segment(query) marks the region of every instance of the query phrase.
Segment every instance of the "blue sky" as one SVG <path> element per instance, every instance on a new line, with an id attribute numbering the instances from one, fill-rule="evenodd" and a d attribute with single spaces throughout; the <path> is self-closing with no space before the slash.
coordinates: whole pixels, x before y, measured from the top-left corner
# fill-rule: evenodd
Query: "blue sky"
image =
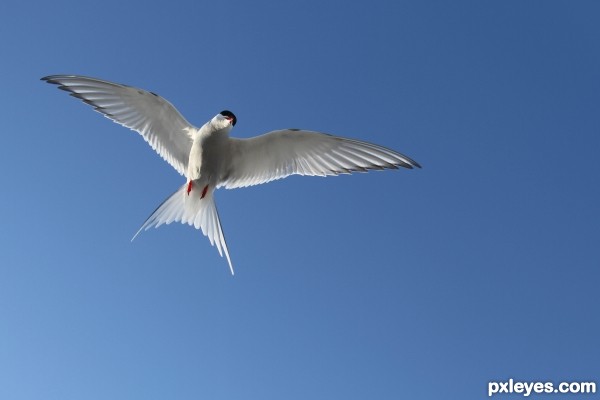
<path id="1" fill-rule="evenodd" d="M 0 398 L 5 399 L 397 399 L 484 398 L 488 381 L 514 379 L 526 381 L 600 380 L 600 292 L 600 166 L 600 46 L 599 5 L 594 1 L 254 2 L 64 2 L 11 2 L 0 4 L 0 51 L 4 76 L 1 100 L 4 145 L 0 147 L 0 182 L 4 190 L 0 205 Z M 184 180 L 137 136 L 38 79 L 60 73 L 88 75 L 145 88 L 166 97 L 196 126 L 227 107 L 239 117 L 231 136 L 248 137 L 279 128 L 298 127 L 372 141 L 407 154 L 423 165 L 423 170 L 388 171 L 331 178 L 295 177 L 251 188 L 215 193 L 236 273 L 235 278 L 201 232 L 175 224 L 143 233 L 133 244 L 128 241 L 145 219 Z"/>

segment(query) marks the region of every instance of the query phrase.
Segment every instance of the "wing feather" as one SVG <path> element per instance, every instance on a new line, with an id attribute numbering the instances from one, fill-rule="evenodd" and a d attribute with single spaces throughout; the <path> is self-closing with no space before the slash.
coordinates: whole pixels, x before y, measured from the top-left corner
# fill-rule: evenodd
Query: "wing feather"
<path id="1" fill-rule="evenodd" d="M 220 185 L 229 189 L 260 184 L 292 175 L 328 176 L 373 170 L 421 167 L 418 163 L 410 158 L 393 150 L 371 143 L 310 131 L 290 129 L 273 131 L 257 137 L 246 139 L 231 138 L 230 146 L 231 167 Z"/>
<path id="2" fill-rule="evenodd" d="M 182 175 L 186 174 L 189 155 L 192 144 L 192 139 L 189 132 L 195 128 L 177 111 L 173 105 L 163 98 L 151 92 L 133 87 L 88 77 L 69 75 L 54 75 L 41 78 L 46 82 L 58 85 L 59 89 L 67 91 L 73 96 L 92 106 L 96 110 L 115 122 L 138 132 L 153 149 Z"/>

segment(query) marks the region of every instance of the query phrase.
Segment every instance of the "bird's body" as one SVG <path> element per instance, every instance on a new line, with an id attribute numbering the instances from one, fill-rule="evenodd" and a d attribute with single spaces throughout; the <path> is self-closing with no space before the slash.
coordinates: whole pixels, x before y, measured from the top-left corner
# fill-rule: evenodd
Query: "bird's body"
<path id="1" fill-rule="evenodd" d="M 224 167 L 228 162 L 229 156 L 229 143 L 228 136 L 231 129 L 231 125 L 227 123 L 227 126 L 222 127 L 211 120 L 191 135 L 193 140 L 188 161 L 188 166 L 186 176 L 188 180 L 188 194 L 198 189 L 210 191 L 214 190 L 222 179 Z"/>
<path id="2" fill-rule="evenodd" d="M 397 152 L 378 145 L 316 132 L 295 129 L 279 130 L 248 139 L 230 138 L 229 133 L 238 120 L 234 114 L 226 110 L 218 114 L 200 128 L 194 127 L 167 101 L 154 93 L 128 86 L 82 76 L 56 75 L 42 78 L 89 104 L 112 120 L 138 132 L 168 162 L 181 174 L 186 177 L 186 182 L 156 209 L 136 234 L 149 227 L 174 222 L 186 223 L 200 229 L 227 259 L 232 273 L 233 268 L 214 201 L 214 190 L 220 187 L 235 188 L 264 183 L 294 174 L 324 176 L 378 169 L 388 169 L 421 167 L 415 161 Z"/>

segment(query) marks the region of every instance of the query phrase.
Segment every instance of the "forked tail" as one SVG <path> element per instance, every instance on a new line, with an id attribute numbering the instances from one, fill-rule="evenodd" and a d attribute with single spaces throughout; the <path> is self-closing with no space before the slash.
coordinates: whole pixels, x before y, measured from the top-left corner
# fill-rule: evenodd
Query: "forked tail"
<path id="1" fill-rule="evenodd" d="M 187 189 L 188 185 L 185 184 L 164 201 L 147 219 L 131 240 L 133 241 L 139 234 L 142 230 L 146 230 L 153 226 L 158 227 L 163 224 L 169 224 L 172 222 L 179 222 L 194 226 L 197 229 L 201 229 L 204 235 L 207 236 L 213 246 L 216 245 L 220 255 L 224 253 L 233 276 L 234 270 L 231 261 L 213 196 L 213 190 L 204 190 L 202 198 L 194 189 L 190 194 Z"/>

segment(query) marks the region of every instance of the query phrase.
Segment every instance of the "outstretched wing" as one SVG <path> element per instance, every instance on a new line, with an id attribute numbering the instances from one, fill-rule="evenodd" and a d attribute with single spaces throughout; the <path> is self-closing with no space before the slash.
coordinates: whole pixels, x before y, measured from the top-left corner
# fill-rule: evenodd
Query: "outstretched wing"
<path id="1" fill-rule="evenodd" d="M 191 129 L 196 129 L 165 99 L 151 92 L 133 87 L 83 76 L 65 75 L 54 75 L 41 78 L 46 82 L 58 85 L 59 89 L 67 91 L 73 96 L 92 106 L 96 110 L 115 122 L 138 132 L 158 154 L 176 169 L 182 176 L 186 173 L 189 154 L 192 144 L 192 139 L 189 133 Z"/>
<path id="2" fill-rule="evenodd" d="M 269 132 L 263 135 L 248 139 L 231 138 L 231 164 L 226 176 L 219 186 L 234 188 L 256 185 L 283 178 L 293 174 L 317 176 L 325 176 L 374 170 L 421 167 L 418 163 L 408 157 L 393 150 L 371 143 L 309 131 L 289 129 Z"/>

